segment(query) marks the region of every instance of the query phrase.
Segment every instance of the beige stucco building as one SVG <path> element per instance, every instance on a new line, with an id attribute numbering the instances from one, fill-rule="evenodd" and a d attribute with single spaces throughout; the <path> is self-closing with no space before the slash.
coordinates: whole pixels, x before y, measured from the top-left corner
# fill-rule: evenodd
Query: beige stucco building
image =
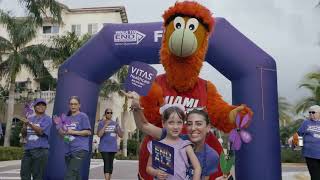
<path id="1" fill-rule="evenodd" d="M 128 21 L 126 11 L 123 6 L 109 7 L 104 7 L 82 8 L 72 9 L 61 3 L 62 11 L 62 24 L 52 24 L 49 20 L 50 18 L 44 22 L 42 26 L 37 29 L 37 36 L 27 45 L 44 43 L 50 45 L 52 37 L 65 34 L 67 32 L 75 32 L 79 37 L 87 33 L 93 35 L 97 33 L 108 23 L 127 23 Z M 22 69 L 16 79 L 16 83 L 32 92 L 32 96 L 45 98 L 48 102 L 47 114 L 52 115 L 55 94 L 55 90 L 53 89 L 46 91 L 36 91 L 40 89 L 40 85 L 26 69 Z M 107 106 L 112 107 L 115 111 L 115 117 L 121 118 L 122 105 L 119 100 L 119 98 L 115 93 L 108 98 L 99 98 L 97 113 L 97 119 L 99 119 Z M 53 67 L 50 60 L 46 60 L 45 65 L 53 77 L 57 79 L 57 69 Z M 0 36 L 4 37 L 8 39 L 8 34 L 4 26 L 0 23 Z M 16 97 L 23 96 L 27 96 L 28 92 L 16 93 Z M 3 87 L 5 84 L 5 77 L 2 77 L 0 82 Z M 21 111 L 21 105 L 16 105 L 15 111 Z M 5 62 L 7 55 L 6 54 L 2 54 L 2 58 Z M 0 117 L 0 121 L 5 121 L 6 117 Z"/>

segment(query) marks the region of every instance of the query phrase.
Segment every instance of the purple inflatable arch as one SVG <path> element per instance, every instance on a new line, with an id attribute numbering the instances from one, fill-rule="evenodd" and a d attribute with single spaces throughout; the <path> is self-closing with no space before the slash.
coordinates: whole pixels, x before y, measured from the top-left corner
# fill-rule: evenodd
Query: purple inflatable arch
<path id="1" fill-rule="evenodd" d="M 254 113 L 254 117 L 249 130 L 253 136 L 253 141 L 249 144 L 243 146 L 241 150 L 236 153 L 236 178 L 239 180 L 257 180 L 255 179 L 276 180 L 281 179 L 280 148 L 279 128 L 278 124 L 277 79 L 276 64 L 272 57 L 271 57 L 242 34 L 223 18 L 216 18 L 216 28 L 210 40 L 206 61 L 215 68 L 232 82 L 232 94 L 233 104 L 238 104 L 245 103 L 253 109 Z M 114 73 L 123 65 L 128 64 L 133 61 L 141 61 L 151 64 L 155 64 L 159 63 L 159 51 L 161 43 L 162 30 L 162 23 L 159 22 L 155 23 L 123 24 L 108 24 L 59 68 L 57 91 L 54 107 L 54 114 L 60 114 L 66 112 L 68 103 L 68 98 L 73 95 L 78 95 L 81 99 L 81 110 L 89 115 L 91 126 L 94 127 L 97 101 L 101 84 L 106 79 Z M 63 144 L 54 127 L 51 130 L 49 161 L 47 168 L 46 180 L 62 180 L 64 175 L 65 170 Z M 82 170 L 82 175 L 83 179 L 88 179 L 90 158 L 87 158 Z"/>

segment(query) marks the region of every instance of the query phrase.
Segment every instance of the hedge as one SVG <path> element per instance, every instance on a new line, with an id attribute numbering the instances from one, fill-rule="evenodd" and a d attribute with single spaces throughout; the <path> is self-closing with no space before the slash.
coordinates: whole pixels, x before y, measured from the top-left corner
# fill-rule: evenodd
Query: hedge
<path id="1" fill-rule="evenodd" d="M 305 161 L 304 156 L 303 158 L 301 150 L 293 150 L 289 148 L 282 148 L 281 151 L 281 162 L 284 163 L 304 163 Z"/>
<path id="2" fill-rule="evenodd" d="M 0 147 L 0 161 L 17 160 L 18 160 L 22 159 L 23 153 L 23 148 L 21 147 Z"/>

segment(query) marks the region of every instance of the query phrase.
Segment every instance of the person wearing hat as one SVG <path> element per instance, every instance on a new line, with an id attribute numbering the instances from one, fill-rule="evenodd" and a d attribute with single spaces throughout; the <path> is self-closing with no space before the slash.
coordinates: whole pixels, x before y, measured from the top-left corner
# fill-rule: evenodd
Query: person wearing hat
<path id="1" fill-rule="evenodd" d="M 21 168 L 20 175 L 22 180 L 31 180 L 31 175 L 33 180 L 42 180 L 44 172 L 46 167 L 48 156 L 48 151 L 49 145 L 48 140 L 52 123 L 52 118 L 45 114 L 47 104 L 44 99 L 38 98 L 33 103 L 34 110 L 35 114 L 27 119 L 23 119 L 24 124 L 21 133 L 26 137 L 26 142 L 24 145 L 24 152 L 23 157 L 21 163 Z"/>
<path id="2" fill-rule="evenodd" d="M 320 180 L 320 107 L 319 105 L 315 105 L 310 107 L 308 112 L 309 114 L 309 118 L 304 121 L 303 122 L 296 133 L 291 139 L 290 145 L 292 143 L 296 145 L 298 144 L 297 136 L 302 136 L 303 138 L 303 144 L 302 155 L 305 157 L 307 166 L 311 177 L 311 180 Z"/>

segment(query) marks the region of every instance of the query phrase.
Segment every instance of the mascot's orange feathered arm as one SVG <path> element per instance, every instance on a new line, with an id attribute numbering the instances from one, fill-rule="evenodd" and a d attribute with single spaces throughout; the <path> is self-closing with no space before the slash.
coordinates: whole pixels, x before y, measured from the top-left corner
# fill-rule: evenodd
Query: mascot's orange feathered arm
<path id="1" fill-rule="evenodd" d="M 211 82 L 207 82 L 208 99 L 207 106 L 209 116 L 211 120 L 212 125 L 220 130 L 227 133 L 231 131 L 235 126 L 235 119 L 237 112 L 241 113 L 242 116 L 248 113 L 249 113 L 252 118 L 253 113 L 251 109 L 244 105 L 241 105 L 244 107 L 237 108 L 237 106 L 230 105 L 222 99 L 221 95 L 217 92 L 216 88 Z"/>
<path id="2" fill-rule="evenodd" d="M 149 92 L 148 91 L 148 95 L 146 96 L 141 97 L 140 102 L 141 106 L 144 107 L 144 114 L 146 118 L 150 123 L 155 125 L 159 127 L 162 127 L 161 114 L 160 116 L 159 110 L 160 108 L 164 103 L 163 95 L 161 87 L 156 83 L 153 83 Z"/>

